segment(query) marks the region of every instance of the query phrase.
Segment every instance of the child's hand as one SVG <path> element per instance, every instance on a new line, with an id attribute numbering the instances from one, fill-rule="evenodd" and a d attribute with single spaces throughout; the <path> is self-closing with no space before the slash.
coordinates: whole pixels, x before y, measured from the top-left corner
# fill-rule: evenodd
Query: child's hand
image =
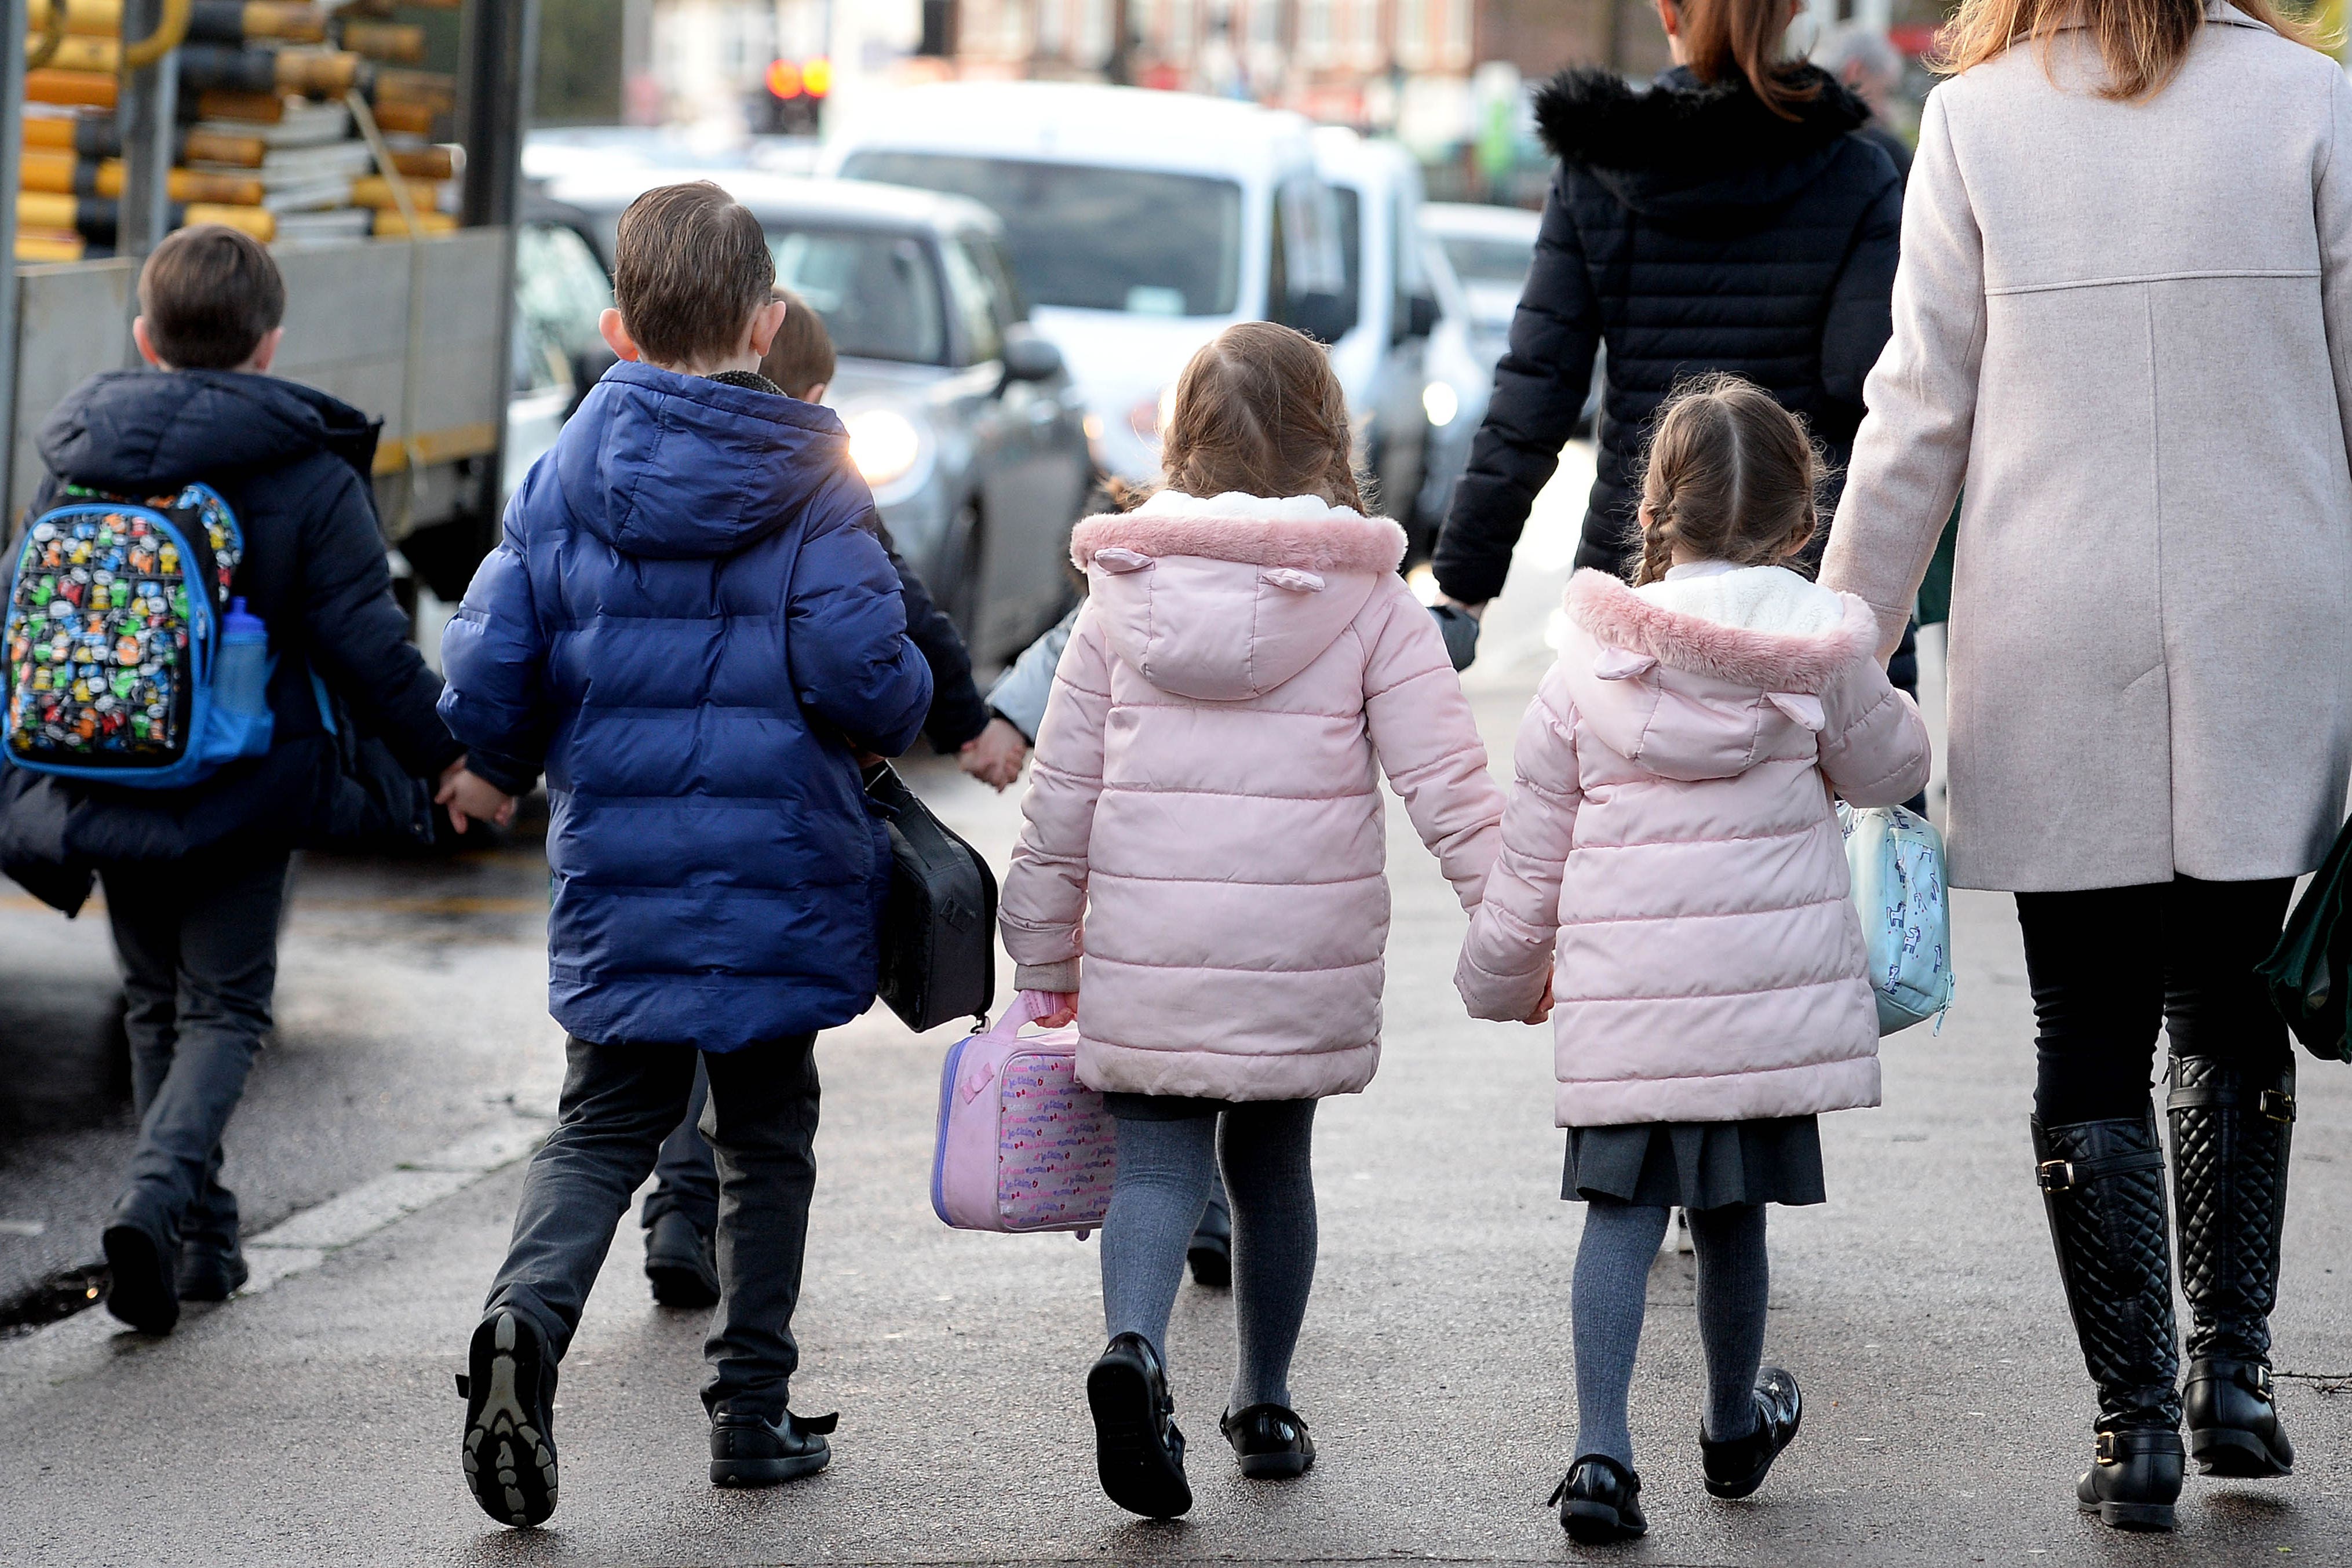
<path id="1" fill-rule="evenodd" d="M 1547 975 L 1542 997 L 1535 1011 L 1523 1020 L 1527 1025 L 1538 1025 L 1547 1022 L 1553 1009 L 1554 1000 L 1552 983 L 1550 977 Z"/>
<path id="2" fill-rule="evenodd" d="M 470 821 L 488 822 L 502 828 L 511 824 L 516 809 L 516 800 L 468 770 L 461 758 L 443 773 L 434 803 L 446 807 L 454 828 L 460 833 L 467 832 Z"/>
<path id="3" fill-rule="evenodd" d="M 962 771 L 1002 792 L 1018 779 L 1029 749 L 1027 740 L 1012 721 L 1001 717 L 992 718 L 984 731 L 960 749 L 959 763 Z"/>
<path id="4" fill-rule="evenodd" d="M 1076 1017 L 1079 996 L 1076 992 L 1066 994 L 1050 994 L 1055 1005 L 1054 1011 L 1036 1018 L 1034 1022 L 1041 1027 L 1061 1027 L 1073 1024 Z"/>

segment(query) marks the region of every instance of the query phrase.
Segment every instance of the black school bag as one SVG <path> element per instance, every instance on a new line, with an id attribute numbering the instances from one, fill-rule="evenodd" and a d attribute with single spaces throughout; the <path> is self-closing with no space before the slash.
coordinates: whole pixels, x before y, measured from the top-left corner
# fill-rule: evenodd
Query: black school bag
<path id="1" fill-rule="evenodd" d="M 995 978 L 994 944 L 998 889 L 992 869 L 975 848 L 940 823 L 886 762 L 867 774 L 866 795 L 887 823 L 893 863 L 891 884 L 881 929 L 879 995 L 911 1029 L 920 1032 L 961 1016 L 983 1019 L 993 1004 Z"/>

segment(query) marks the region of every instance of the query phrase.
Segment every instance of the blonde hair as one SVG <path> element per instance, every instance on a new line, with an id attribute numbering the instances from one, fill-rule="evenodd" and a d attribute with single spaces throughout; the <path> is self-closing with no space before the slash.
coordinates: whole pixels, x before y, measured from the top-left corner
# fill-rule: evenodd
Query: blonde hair
<path id="1" fill-rule="evenodd" d="M 2042 53 L 2044 70 L 2049 70 L 2049 49 L 2058 32 L 2072 24 L 2087 30 L 2106 68 L 2107 79 L 2097 89 L 2101 97 L 2124 101 L 2137 101 L 2157 94 L 2178 74 L 2206 20 L 2206 0 L 1964 0 L 1944 32 L 1932 67 L 1940 72 L 1956 75 L 2000 57 L 2022 39 L 2031 39 Z M 2246 16 L 2294 42 L 2319 48 L 2317 32 L 2300 18 L 2291 18 L 2267 0 L 2231 0 Z"/>
<path id="2" fill-rule="evenodd" d="M 1350 458 L 1350 429 L 1344 393 L 1322 345 L 1289 328 L 1263 321 L 1231 325 L 1194 353 L 1179 378 L 1161 440 L 1165 488 L 1199 498 L 1237 492 L 1269 498 L 1314 494 L 1331 505 L 1365 510 Z"/>
<path id="3" fill-rule="evenodd" d="M 1817 494 L 1825 466 L 1800 419 L 1755 384 L 1735 375 L 1716 372 L 1684 383 L 1660 408 L 1643 459 L 1639 515 L 1642 535 L 1634 563 L 1636 585 L 1664 579 L 1677 546 L 1699 558 L 1746 565 L 1783 563 L 1799 557 L 1817 530 Z"/>

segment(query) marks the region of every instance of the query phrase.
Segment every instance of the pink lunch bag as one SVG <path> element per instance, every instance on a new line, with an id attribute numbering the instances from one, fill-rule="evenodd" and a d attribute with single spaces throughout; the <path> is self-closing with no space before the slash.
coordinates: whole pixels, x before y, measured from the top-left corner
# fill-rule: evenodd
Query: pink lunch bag
<path id="1" fill-rule="evenodd" d="M 1101 1225 L 1109 1200 L 1115 1168 L 1117 1132 L 1100 1094 L 1078 1083 L 1075 1072 L 1078 1031 L 1070 1026 L 1022 1037 L 1018 1031 L 1053 1005 L 1043 993 L 1022 992 L 992 1029 L 965 1037 L 950 1049 L 942 1071 L 931 1194 L 934 1210 L 944 1223 L 959 1228 L 1010 1233 L 1076 1230 L 1081 1237 Z"/>

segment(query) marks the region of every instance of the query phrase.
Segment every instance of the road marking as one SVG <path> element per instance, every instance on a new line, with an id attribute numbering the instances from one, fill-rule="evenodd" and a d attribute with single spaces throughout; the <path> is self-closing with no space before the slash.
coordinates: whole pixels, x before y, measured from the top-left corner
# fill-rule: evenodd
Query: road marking
<path id="1" fill-rule="evenodd" d="M 30 1238 L 39 1237 L 46 1232 L 47 1226 L 45 1222 L 38 1220 L 0 1219 L 0 1236 L 7 1236 Z"/>

